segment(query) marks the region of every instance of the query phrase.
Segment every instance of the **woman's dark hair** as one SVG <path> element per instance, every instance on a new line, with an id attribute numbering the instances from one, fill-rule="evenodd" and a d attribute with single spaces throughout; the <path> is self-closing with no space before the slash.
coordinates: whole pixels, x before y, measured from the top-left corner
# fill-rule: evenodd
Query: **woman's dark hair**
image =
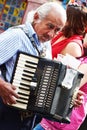
<path id="1" fill-rule="evenodd" d="M 70 37 L 73 35 L 80 35 L 84 36 L 85 34 L 85 29 L 87 25 L 87 14 L 84 8 L 84 7 L 76 5 L 70 4 L 72 5 L 68 5 L 66 10 L 67 14 L 67 20 L 65 25 L 63 29 L 62 30 L 63 33 L 65 37 L 69 38 Z"/>

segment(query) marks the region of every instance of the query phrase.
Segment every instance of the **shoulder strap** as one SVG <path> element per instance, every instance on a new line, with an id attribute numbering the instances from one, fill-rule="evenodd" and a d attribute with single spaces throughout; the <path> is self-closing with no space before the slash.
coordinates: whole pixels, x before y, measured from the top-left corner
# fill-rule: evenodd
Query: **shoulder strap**
<path id="1" fill-rule="evenodd" d="M 35 35 L 31 37 L 27 29 L 21 26 L 13 26 L 15 27 L 11 27 L 15 29 L 16 28 L 20 28 L 30 40 L 33 46 L 36 50 L 37 51 L 39 56 L 41 57 L 45 57 L 46 55 L 46 48 L 44 47 L 43 46 L 42 50 L 39 50 L 36 44 L 37 41 L 35 41 L 35 36 L 34 38 Z"/>
<path id="2" fill-rule="evenodd" d="M 40 56 L 40 52 L 35 42 L 33 37 L 30 37 L 28 31 L 25 31 L 27 30 L 20 26 L 13 26 L 15 27 L 11 27 L 15 29 L 16 28 L 20 28 L 26 35 L 30 40 L 33 46 L 37 51 L 39 56 Z"/>
<path id="3" fill-rule="evenodd" d="M 7 81 L 6 76 L 6 68 L 5 64 L 4 64 L 0 65 L 0 67 L 1 74 L 4 78 L 6 82 Z"/>

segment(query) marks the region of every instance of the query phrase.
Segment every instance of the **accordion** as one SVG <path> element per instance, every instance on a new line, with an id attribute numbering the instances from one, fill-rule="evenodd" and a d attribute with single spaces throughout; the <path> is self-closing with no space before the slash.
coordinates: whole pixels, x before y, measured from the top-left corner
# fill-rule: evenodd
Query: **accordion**
<path id="1" fill-rule="evenodd" d="M 16 90 L 19 95 L 19 98 L 15 100 L 18 102 L 16 104 L 12 104 L 11 107 L 13 107 L 27 111 L 32 111 L 36 113 L 39 113 L 43 115 L 43 117 L 45 117 L 52 120 L 64 123 L 70 123 L 70 114 L 72 110 L 73 106 L 72 102 L 72 98 L 75 88 L 77 88 L 78 87 L 82 77 L 83 77 L 83 74 L 69 67 L 68 67 L 60 62 L 39 57 L 29 54 L 21 52 L 19 52 L 16 60 L 15 67 L 13 71 L 11 82 L 11 83 L 17 87 L 17 90 Z"/>

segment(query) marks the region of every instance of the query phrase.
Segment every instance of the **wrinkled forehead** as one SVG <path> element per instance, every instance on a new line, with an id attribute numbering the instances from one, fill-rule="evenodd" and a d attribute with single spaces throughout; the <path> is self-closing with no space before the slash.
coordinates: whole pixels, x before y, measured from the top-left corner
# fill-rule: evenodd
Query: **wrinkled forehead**
<path id="1" fill-rule="evenodd" d="M 57 13 L 59 12 L 52 10 L 54 11 L 50 11 L 48 15 L 47 14 L 46 19 L 50 21 L 51 23 L 60 28 L 64 26 L 65 22 L 63 19 L 63 17 L 59 14 Z"/>

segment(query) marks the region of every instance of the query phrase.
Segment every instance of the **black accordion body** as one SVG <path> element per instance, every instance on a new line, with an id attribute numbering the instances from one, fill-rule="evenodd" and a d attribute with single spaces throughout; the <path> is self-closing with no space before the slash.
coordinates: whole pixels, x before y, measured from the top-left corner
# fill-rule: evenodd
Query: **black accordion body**
<path id="1" fill-rule="evenodd" d="M 65 123 L 70 123 L 70 119 L 69 116 L 71 112 L 73 107 L 72 102 L 71 104 L 73 94 L 76 87 L 78 87 L 82 77 L 83 77 L 83 74 L 75 70 L 64 65 L 60 62 L 54 61 L 55 60 L 50 60 L 43 58 L 39 57 L 24 53 L 18 53 L 18 54 L 14 70 L 11 81 L 11 83 L 17 87 L 17 90 L 16 90 L 19 95 L 19 98 L 15 101 L 17 101 L 17 104 L 13 104 L 12 107 L 13 107 L 27 111 L 32 111 L 36 113 L 39 113 L 43 115 L 43 117 L 49 118 L 52 120 Z"/>

